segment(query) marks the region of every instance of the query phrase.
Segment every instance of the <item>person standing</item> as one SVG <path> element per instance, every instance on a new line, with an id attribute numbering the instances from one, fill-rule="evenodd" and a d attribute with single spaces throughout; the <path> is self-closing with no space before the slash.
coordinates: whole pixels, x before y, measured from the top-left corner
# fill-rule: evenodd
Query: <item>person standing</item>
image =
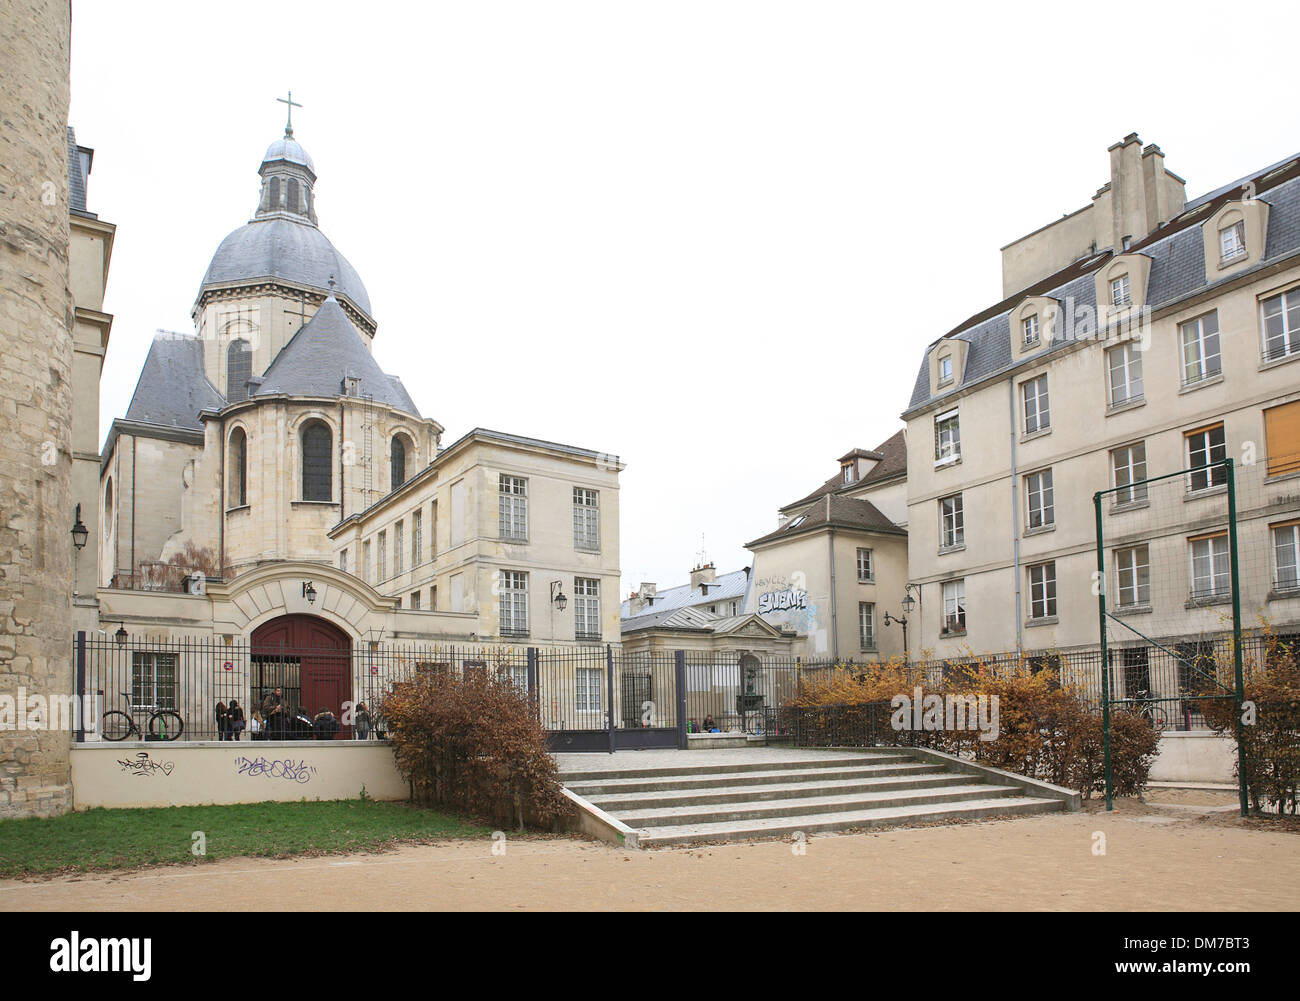
<path id="1" fill-rule="evenodd" d="M 228 723 L 229 739 L 235 741 L 240 740 L 240 734 L 245 728 L 246 722 L 243 710 L 236 699 L 232 699 L 228 711 Z"/>
<path id="2" fill-rule="evenodd" d="M 215 717 L 218 736 L 218 741 L 224 741 L 228 739 L 229 716 L 229 712 L 225 703 L 219 701 L 215 707 Z"/>

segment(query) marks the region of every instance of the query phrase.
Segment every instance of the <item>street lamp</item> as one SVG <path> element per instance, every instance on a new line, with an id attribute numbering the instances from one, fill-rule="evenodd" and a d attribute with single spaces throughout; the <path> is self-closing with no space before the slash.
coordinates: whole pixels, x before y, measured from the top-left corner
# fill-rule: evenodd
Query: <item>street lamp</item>
<path id="1" fill-rule="evenodd" d="M 302 587 L 302 596 L 307 599 L 309 605 L 313 605 L 316 598 L 317 594 L 312 581 L 304 581 Z"/>
<path id="2" fill-rule="evenodd" d="M 559 611 L 563 612 L 567 606 L 567 598 L 563 593 L 561 580 L 555 580 L 550 583 L 551 600 Z"/>
<path id="3" fill-rule="evenodd" d="M 87 528 L 81 519 L 81 503 L 76 504 L 75 520 L 71 532 L 75 549 L 79 551 L 84 548 L 87 543 L 89 533 Z"/>
<path id="4" fill-rule="evenodd" d="M 905 594 L 901 601 L 904 615 L 894 616 L 886 612 L 884 618 L 885 627 L 897 622 L 902 628 L 903 633 L 904 653 L 905 661 L 908 661 L 908 642 L 907 635 L 908 615 L 915 609 L 916 601 L 911 592 L 914 586 L 909 583 L 905 585 Z"/>
<path id="5" fill-rule="evenodd" d="M 124 624 L 120 623 L 119 628 L 115 633 L 114 636 L 116 642 L 119 647 L 123 647 L 126 643 L 128 636 L 128 634 L 124 627 Z"/>

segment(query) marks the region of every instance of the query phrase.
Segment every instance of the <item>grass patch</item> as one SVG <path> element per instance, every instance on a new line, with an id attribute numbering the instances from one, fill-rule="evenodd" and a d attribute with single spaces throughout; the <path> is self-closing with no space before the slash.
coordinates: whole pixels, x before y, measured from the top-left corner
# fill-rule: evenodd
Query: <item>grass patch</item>
<path id="1" fill-rule="evenodd" d="M 280 856 L 382 849 L 397 843 L 459 838 L 490 837 L 491 829 L 448 815 L 402 803 L 355 800 L 318 802 L 269 802 L 257 804 L 129 809 L 95 809 L 56 817 L 0 820 L 0 878 L 209 861 L 239 856 Z M 192 855 L 192 834 L 198 830 L 206 835 L 206 856 Z"/>

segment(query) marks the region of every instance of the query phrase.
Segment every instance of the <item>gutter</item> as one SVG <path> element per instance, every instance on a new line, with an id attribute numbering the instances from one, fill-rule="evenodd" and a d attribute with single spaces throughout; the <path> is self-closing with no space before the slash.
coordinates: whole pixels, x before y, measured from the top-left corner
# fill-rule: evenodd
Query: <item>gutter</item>
<path id="1" fill-rule="evenodd" d="M 1008 379 L 1010 430 L 1010 445 L 1011 467 L 1010 471 L 1012 544 L 1014 583 L 1014 603 L 1016 650 L 1018 660 L 1022 651 L 1022 602 L 1018 507 L 1019 497 L 1018 486 L 1015 375 L 1011 374 Z"/>

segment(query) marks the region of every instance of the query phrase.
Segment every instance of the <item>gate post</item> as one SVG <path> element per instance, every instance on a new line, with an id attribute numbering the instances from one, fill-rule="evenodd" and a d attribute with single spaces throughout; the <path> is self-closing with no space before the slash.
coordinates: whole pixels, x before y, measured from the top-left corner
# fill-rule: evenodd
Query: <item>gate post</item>
<path id="1" fill-rule="evenodd" d="M 536 709 L 538 705 L 538 652 L 536 647 L 528 647 L 526 651 L 527 656 L 526 679 L 529 699 Z"/>
<path id="2" fill-rule="evenodd" d="M 76 676 L 76 708 L 77 720 L 76 741 L 80 743 L 84 742 L 85 732 L 86 698 L 85 694 L 86 676 L 86 632 L 78 631 L 75 638 Z"/>
<path id="3" fill-rule="evenodd" d="M 686 714 L 686 667 L 684 650 L 677 650 L 674 654 L 674 675 L 678 749 L 687 751 L 689 744 Z"/>
<path id="4" fill-rule="evenodd" d="M 1103 747 L 1105 790 L 1105 808 L 1108 812 L 1113 811 L 1113 785 L 1111 748 L 1110 687 L 1110 668 L 1108 654 L 1107 636 L 1104 540 L 1102 505 L 1103 492 L 1095 492 L 1094 497 L 1096 536 L 1096 551 L 1098 582 L 1098 595 L 1102 714 L 1103 718 Z"/>
<path id="5" fill-rule="evenodd" d="M 616 737 L 615 732 L 616 727 L 614 694 L 615 690 L 613 674 L 615 663 L 611 645 L 607 644 L 606 654 L 607 668 L 608 725 L 608 739 L 609 753 L 615 753 L 616 747 L 615 741 Z"/>
<path id="6" fill-rule="evenodd" d="M 1230 556 L 1230 579 L 1232 602 L 1234 684 L 1237 746 L 1238 752 L 1238 785 L 1240 813 L 1243 818 L 1249 816 L 1248 775 L 1242 716 L 1244 711 L 1245 694 L 1243 662 L 1238 551 L 1237 514 L 1235 487 L 1234 463 L 1230 457 L 1224 460 L 1227 490 L 1229 544 Z"/>

